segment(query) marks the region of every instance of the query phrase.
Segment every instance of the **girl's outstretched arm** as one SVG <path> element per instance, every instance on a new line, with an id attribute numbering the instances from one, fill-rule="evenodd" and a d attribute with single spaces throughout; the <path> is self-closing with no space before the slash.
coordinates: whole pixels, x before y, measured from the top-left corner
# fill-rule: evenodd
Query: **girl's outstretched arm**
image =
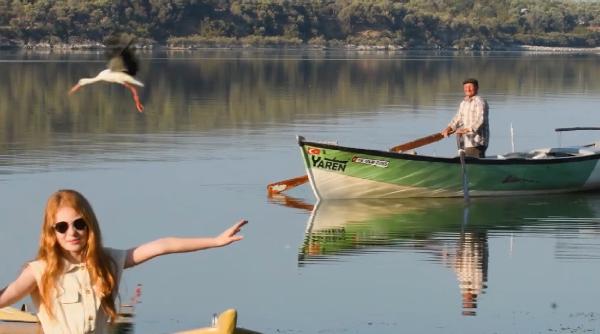
<path id="1" fill-rule="evenodd" d="M 21 273 L 18 278 L 6 287 L 0 290 L 0 308 L 2 308 L 13 304 L 24 297 L 32 292 L 36 287 L 36 282 L 32 270 L 30 266 L 26 266 Z"/>
<path id="2" fill-rule="evenodd" d="M 167 254 L 189 252 L 212 248 L 225 246 L 242 239 L 244 237 L 236 234 L 240 232 L 242 226 L 246 224 L 247 220 L 241 220 L 223 232 L 218 236 L 210 238 L 187 238 L 169 237 L 160 239 L 146 243 L 128 250 L 127 257 L 125 263 L 125 268 L 133 267 L 155 257 Z"/>

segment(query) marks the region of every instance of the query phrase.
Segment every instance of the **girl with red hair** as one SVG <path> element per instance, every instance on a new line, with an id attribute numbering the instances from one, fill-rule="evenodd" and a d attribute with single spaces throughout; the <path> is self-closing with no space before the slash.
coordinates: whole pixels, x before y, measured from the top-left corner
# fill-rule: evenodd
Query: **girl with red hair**
<path id="1" fill-rule="evenodd" d="M 122 270 L 142 263 L 155 257 L 167 254 L 189 252 L 229 245 L 244 238 L 238 234 L 247 221 L 241 220 L 214 238 L 163 238 L 126 250 L 121 250 L 103 247 L 101 235 L 97 219 L 91 206 L 84 196 L 73 190 L 59 190 L 50 196 L 46 206 L 38 253 L 35 261 L 28 263 L 17 279 L 0 291 L 0 308 L 10 305 L 30 294 L 38 311 L 37 315 L 46 334 L 61 333 L 59 334 L 106 333 L 108 321 L 114 321 L 117 316 L 115 302 Z"/>

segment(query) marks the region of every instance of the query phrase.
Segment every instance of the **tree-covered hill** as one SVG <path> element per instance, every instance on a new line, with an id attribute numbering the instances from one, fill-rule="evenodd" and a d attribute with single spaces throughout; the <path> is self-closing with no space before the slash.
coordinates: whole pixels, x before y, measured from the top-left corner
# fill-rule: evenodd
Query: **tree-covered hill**
<path id="1" fill-rule="evenodd" d="M 86 0 L 0 0 L 0 46 L 53 45 L 79 45 L 101 43 L 105 37 L 115 32 L 126 33 L 137 37 L 139 42 L 177 47 L 241 45 L 290 45 L 339 46 L 353 45 L 402 48 L 500 49 L 524 44 L 545 46 L 600 47 L 600 3 L 593 1 L 543 0 L 276 0 Z"/>

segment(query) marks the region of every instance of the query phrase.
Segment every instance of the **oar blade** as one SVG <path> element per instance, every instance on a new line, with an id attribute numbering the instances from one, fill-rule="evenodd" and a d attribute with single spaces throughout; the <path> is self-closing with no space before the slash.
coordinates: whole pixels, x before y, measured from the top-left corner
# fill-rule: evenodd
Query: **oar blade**
<path id="1" fill-rule="evenodd" d="M 269 184 L 267 187 L 268 194 L 277 194 L 305 183 L 308 182 L 308 175 L 304 175 L 302 176 L 293 178 Z"/>

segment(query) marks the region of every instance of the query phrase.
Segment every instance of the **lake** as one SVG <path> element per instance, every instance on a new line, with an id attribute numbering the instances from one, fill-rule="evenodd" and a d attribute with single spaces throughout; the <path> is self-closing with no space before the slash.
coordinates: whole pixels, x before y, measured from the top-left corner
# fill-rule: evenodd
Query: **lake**
<path id="1" fill-rule="evenodd" d="M 0 285 L 11 283 L 25 263 L 35 257 L 45 201 L 57 188 L 79 189 L 91 202 L 101 223 L 105 246 L 127 248 L 164 236 L 212 236 L 243 217 L 251 222 L 243 229 L 244 240 L 229 247 L 160 258 L 124 272 L 120 295 L 125 303 L 142 283 L 141 302 L 136 305 L 135 333 L 169 333 L 209 325 L 212 314 L 236 307 L 239 326 L 266 333 L 597 333 L 600 326 L 598 277 L 600 273 L 600 194 L 475 199 L 467 208 L 460 199 L 322 202 L 313 209 L 316 201 L 308 184 L 286 192 L 289 197 L 267 198 L 266 184 L 305 174 L 295 135 L 357 147 L 385 149 L 442 130 L 453 116 L 462 97 L 462 79 L 478 77 L 481 95 L 490 102 L 491 138 L 488 155 L 553 146 L 585 144 L 599 140 L 597 131 L 555 132 L 555 127 L 600 126 L 600 65 L 598 54 L 387 52 L 224 50 L 142 52 L 139 79 L 147 85 L 140 92 L 145 112 L 137 113 L 129 91 L 117 85 L 94 84 L 70 96 L 66 93 L 79 78 L 95 76 L 105 65 L 102 52 L 0 52 L 0 251 L 3 255 Z M 456 156 L 456 141 L 452 138 L 417 149 L 419 155 Z"/>

